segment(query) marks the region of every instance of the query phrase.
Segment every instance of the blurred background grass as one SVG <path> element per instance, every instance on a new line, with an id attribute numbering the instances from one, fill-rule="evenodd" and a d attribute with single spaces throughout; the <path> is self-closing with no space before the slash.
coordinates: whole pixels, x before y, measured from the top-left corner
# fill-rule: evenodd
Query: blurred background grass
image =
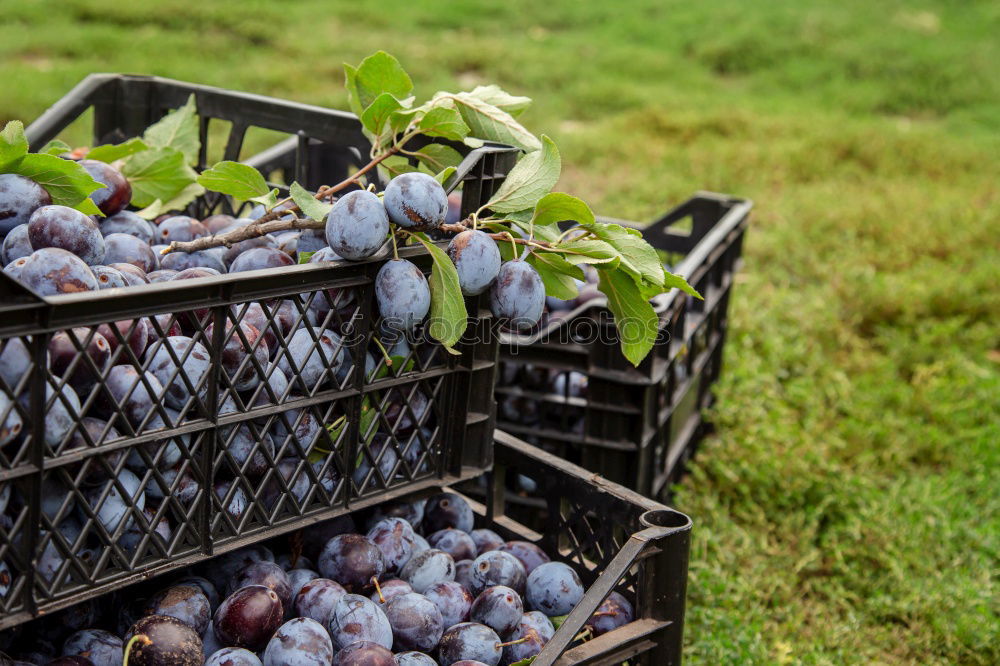
<path id="1" fill-rule="evenodd" d="M 677 494 L 677 505 L 696 518 L 686 634 L 689 663 L 1000 663 L 1000 595 L 996 584 L 1000 530 L 1000 109 L 1000 2 L 842 0 L 835 3 L 715 1 L 546 2 L 378 3 L 165 0 L 116 6 L 106 0 L 10 1 L 0 1 L 0 121 L 33 119 L 91 71 L 156 74 L 345 109 L 341 66 L 382 48 L 401 58 L 420 94 L 493 82 L 536 101 L 522 119 L 529 128 L 552 135 L 564 154 L 562 189 L 580 195 L 605 215 L 647 220 L 701 187 L 755 199 L 746 265 L 733 300 L 733 324 L 717 415 L 718 429 Z"/>

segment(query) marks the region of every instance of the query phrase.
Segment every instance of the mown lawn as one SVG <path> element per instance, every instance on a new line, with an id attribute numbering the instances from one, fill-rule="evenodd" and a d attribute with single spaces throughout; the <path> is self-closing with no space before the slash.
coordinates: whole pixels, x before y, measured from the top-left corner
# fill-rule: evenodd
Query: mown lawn
<path id="1" fill-rule="evenodd" d="M 229 1 L 132 3 L 0 1 L 0 121 L 33 118 L 93 70 L 150 73 L 343 107 L 342 66 L 382 47 L 400 57 L 420 92 L 493 82 L 537 100 L 523 121 L 557 140 L 565 160 L 561 188 L 582 196 L 604 214 L 645 220 L 699 188 L 735 193 L 757 202 L 744 270 L 733 303 L 733 324 L 717 413 L 718 433 L 704 448 L 676 503 L 696 519 L 686 636 L 689 663 L 1000 663 L 1000 593 L 996 582 L 1000 541 L 1000 260 L 1000 3 L 842 0 L 836 3 L 718 1 L 378 3 Z"/>

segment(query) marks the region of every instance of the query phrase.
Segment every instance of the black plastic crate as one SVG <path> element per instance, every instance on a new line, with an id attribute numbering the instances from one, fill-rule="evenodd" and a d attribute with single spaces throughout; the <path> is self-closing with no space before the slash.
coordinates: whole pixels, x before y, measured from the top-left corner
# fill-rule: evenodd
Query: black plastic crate
<path id="1" fill-rule="evenodd" d="M 491 465 L 496 347 L 490 314 L 474 300 L 467 303 L 473 319 L 456 357 L 428 340 L 393 349 L 406 360 L 377 372 L 379 356 L 368 357 L 372 337 L 380 330 L 372 284 L 383 259 L 372 260 L 303 265 L 41 299 L 0 273 L 0 433 L 0 629 L 151 576 L 405 492 L 475 476 Z M 44 143 L 89 108 L 94 108 L 95 145 L 133 136 L 194 93 L 204 134 L 210 118 L 231 122 L 225 157 L 236 158 L 248 127 L 262 127 L 297 135 L 299 164 L 308 176 L 308 152 L 316 140 L 346 155 L 363 147 L 359 123 L 352 115 L 284 101 L 148 77 L 99 75 L 89 77 L 27 130 L 33 144 Z M 464 206 L 481 206 L 517 158 L 514 149 L 490 146 L 470 152 L 449 187 L 463 186 Z M 232 203 L 212 193 L 191 205 L 192 215 L 233 209 Z M 429 272 L 430 259 L 422 248 L 409 247 L 399 253 Z M 180 333 L 192 340 L 182 348 L 162 344 L 161 338 Z"/>
<path id="2" fill-rule="evenodd" d="M 504 538 L 535 542 L 553 558 L 567 562 L 577 571 L 588 591 L 533 663 L 538 666 L 628 663 L 632 666 L 667 666 L 680 664 L 691 527 L 691 520 L 685 515 L 572 465 L 501 431 L 495 431 L 495 470 L 466 483 L 477 492 L 465 495 L 476 514 L 476 527 L 490 527 Z M 586 641 L 585 624 L 612 590 L 624 595 L 634 607 L 634 620 L 601 636 Z M 163 588 L 172 579 L 171 575 L 129 588 L 98 605 L 105 616 L 104 623 L 114 626 L 122 606 L 131 605 Z M 506 477 L 519 474 L 531 475 L 544 499 L 528 500 L 507 490 Z M 306 539 L 297 532 L 262 543 L 274 553 L 300 552 Z M 408 501 L 446 490 L 462 493 L 443 483 L 399 497 Z M 26 645 L 31 646 L 36 635 L 60 620 L 55 617 L 42 621 L 39 632 L 23 631 Z M 368 511 L 353 514 L 354 529 L 364 532 Z M 537 531 L 522 523 L 525 517 L 540 525 Z M 348 528 L 338 520 L 340 530 Z"/>
<path id="3" fill-rule="evenodd" d="M 701 302 L 675 289 L 652 301 L 660 322 L 660 336 L 651 352 L 638 367 L 633 367 L 621 353 L 612 317 L 601 296 L 543 321 L 542 329 L 529 335 L 502 333 L 497 392 L 499 427 L 650 497 L 665 497 L 709 427 L 701 412 L 712 404 L 712 385 L 719 377 L 728 324 L 728 305 L 752 206 L 749 200 L 701 191 L 643 229 L 645 239 L 664 254 L 674 272 L 683 275 L 706 299 Z M 607 220 L 638 228 L 635 223 Z"/>

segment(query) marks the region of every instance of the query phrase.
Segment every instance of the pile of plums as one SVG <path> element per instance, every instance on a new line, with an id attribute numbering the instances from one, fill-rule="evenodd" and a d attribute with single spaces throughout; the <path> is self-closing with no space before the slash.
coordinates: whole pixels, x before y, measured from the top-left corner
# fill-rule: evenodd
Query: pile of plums
<path id="1" fill-rule="evenodd" d="M 226 233 L 252 223 L 265 212 L 258 206 L 245 219 L 219 214 L 200 221 L 184 215 L 164 215 L 152 223 L 127 210 L 132 187 L 116 168 L 96 160 L 81 160 L 81 164 L 103 185 L 92 197 L 106 217 L 89 216 L 66 206 L 51 205 L 51 197 L 42 187 L 27 178 L 12 174 L 0 175 L 0 231 L 4 271 L 39 295 L 46 296 L 204 277 L 228 273 L 292 266 L 299 252 L 312 252 L 311 262 L 367 259 L 384 247 L 392 223 L 404 229 L 435 230 L 454 216 L 454 207 L 443 187 L 431 176 L 413 171 L 392 179 L 381 196 L 366 190 L 354 190 L 340 197 L 326 218 L 325 233 L 317 230 L 286 231 L 188 253 L 177 251 L 161 254 L 166 245 Z M 456 268 L 462 292 L 469 297 L 490 290 L 491 311 L 508 326 L 518 330 L 532 328 L 540 318 L 545 304 L 545 288 L 536 270 L 520 258 L 503 263 L 495 240 L 483 231 L 469 230 L 457 234 L 448 245 L 448 254 Z M 427 278 L 412 262 L 399 258 L 387 260 L 376 277 L 376 299 L 387 328 L 410 332 L 428 316 L 431 298 Z"/>
<path id="2" fill-rule="evenodd" d="M 275 557 L 271 547 L 248 547 L 206 562 L 163 586 L 163 581 L 121 591 L 117 598 L 89 602 L 21 628 L 0 633 L 0 646 L 20 664 L 75 664 L 79 666 L 118 666 L 130 642 L 129 666 L 506 666 L 538 654 L 555 632 L 551 618 L 567 615 L 583 597 L 585 589 L 573 567 L 551 558 L 532 541 L 506 540 L 490 529 L 476 528 L 473 511 L 462 496 L 443 492 L 425 500 L 386 503 L 358 519 L 368 530 L 360 534 L 350 515 L 303 530 L 301 538 L 270 544 L 274 549 L 294 543 L 296 547 Z M 632 603 L 613 591 L 587 623 L 589 636 L 599 636 L 633 620 Z"/>

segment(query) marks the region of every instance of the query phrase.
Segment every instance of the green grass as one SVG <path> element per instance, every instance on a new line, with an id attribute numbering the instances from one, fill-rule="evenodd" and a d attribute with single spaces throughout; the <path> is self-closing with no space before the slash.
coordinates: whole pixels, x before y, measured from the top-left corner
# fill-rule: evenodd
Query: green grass
<path id="1" fill-rule="evenodd" d="M 383 3 L 165 1 L 115 9 L 107 1 L 3 2 L 0 32 L 0 120 L 33 118 L 92 70 L 149 73 L 343 107 L 342 65 L 381 47 L 401 57 L 421 93 L 491 81 L 537 100 L 523 121 L 555 138 L 565 158 L 561 188 L 584 197 L 604 214 L 646 220 L 699 188 L 730 192 L 756 200 L 743 273 L 736 289 L 715 436 L 704 447 L 676 502 L 696 519 L 686 634 L 688 663 L 963 663 L 1000 664 L 1000 593 L 996 584 L 1000 528 L 1000 334 L 1000 75 L 1000 4 L 993 2 L 836 2 L 549 2 Z"/>

